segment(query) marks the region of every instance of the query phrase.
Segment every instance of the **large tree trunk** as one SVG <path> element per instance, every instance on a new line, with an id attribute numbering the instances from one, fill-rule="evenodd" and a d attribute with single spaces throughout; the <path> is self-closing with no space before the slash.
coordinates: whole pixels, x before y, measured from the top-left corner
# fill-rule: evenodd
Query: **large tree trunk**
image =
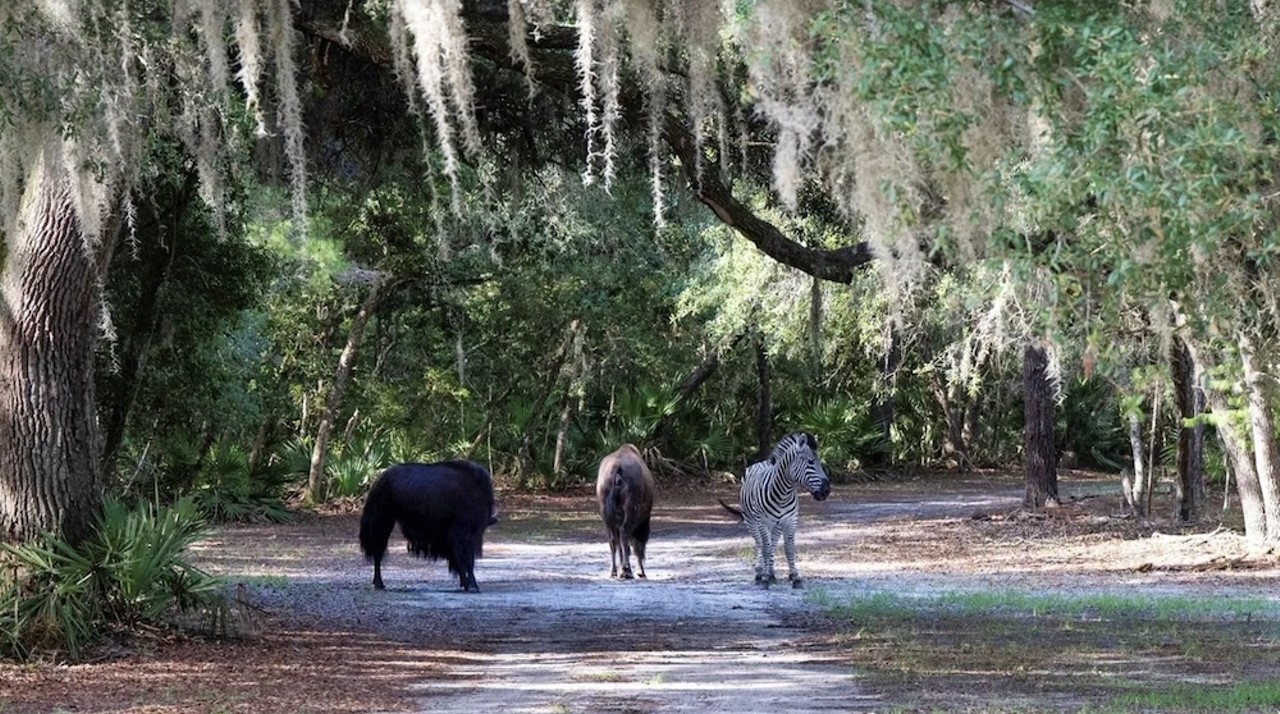
<path id="1" fill-rule="evenodd" d="M 104 230 L 101 239 L 86 240 L 72 197 L 71 180 L 58 147 L 49 147 L 35 163 L 27 181 L 16 224 L 6 233 L 4 262 L 0 275 L 0 478 L 0 537 L 16 541 L 28 541 L 46 532 L 57 533 L 74 543 L 89 535 L 101 504 L 103 485 L 100 436 L 95 417 L 94 351 L 100 312 L 100 286 L 116 236 L 114 230 Z"/>
<path id="2" fill-rule="evenodd" d="M 1280 540 L 1280 486 L 1277 482 L 1277 466 L 1280 461 L 1277 455 L 1274 424 L 1267 400 L 1267 388 L 1251 341 L 1242 335 L 1238 342 L 1240 350 L 1248 405 L 1249 418 L 1254 450 L 1254 459 L 1258 482 L 1265 513 L 1265 529 L 1264 538 L 1269 541 Z"/>
<path id="3" fill-rule="evenodd" d="M 1029 509 L 1058 504 L 1058 497 L 1056 444 L 1054 438 L 1054 402 L 1051 383 L 1048 373 L 1048 356 L 1045 348 L 1039 340 L 1029 340 L 1025 348 L 1023 373 L 1025 490 L 1024 507 Z"/>
<path id="4" fill-rule="evenodd" d="M 1178 411 L 1180 418 L 1177 464 L 1178 517 L 1182 522 L 1191 523 L 1199 520 L 1205 501 L 1205 491 L 1203 467 L 1204 459 L 1203 445 L 1205 426 L 1198 422 L 1193 426 L 1187 426 L 1186 421 L 1198 416 L 1204 409 L 1204 395 L 1197 383 L 1197 370 L 1190 352 L 1181 340 L 1175 340 L 1172 367 Z"/>
<path id="5" fill-rule="evenodd" d="M 324 477 L 328 445 L 345 392 L 351 380 L 355 359 L 361 345 L 365 328 L 376 309 L 385 289 L 385 282 L 382 276 L 374 277 L 374 282 L 354 318 L 331 385 L 324 409 L 319 418 L 310 465 L 307 488 L 303 496 L 304 501 L 315 503 L 324 500 L 327 483 Z"/>

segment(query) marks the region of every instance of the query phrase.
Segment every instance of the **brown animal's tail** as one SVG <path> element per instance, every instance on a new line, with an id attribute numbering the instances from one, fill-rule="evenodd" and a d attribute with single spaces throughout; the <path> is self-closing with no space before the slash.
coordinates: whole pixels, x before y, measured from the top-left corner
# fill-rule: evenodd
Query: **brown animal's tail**
<path id="1" fill-rule="evenodd" d="M 718 500 L 722 507 L 735 516 L 740 521 L 745 521 L 745 516 L 741 510 L 726 503 L 722 500 L 718 499 Z"/>

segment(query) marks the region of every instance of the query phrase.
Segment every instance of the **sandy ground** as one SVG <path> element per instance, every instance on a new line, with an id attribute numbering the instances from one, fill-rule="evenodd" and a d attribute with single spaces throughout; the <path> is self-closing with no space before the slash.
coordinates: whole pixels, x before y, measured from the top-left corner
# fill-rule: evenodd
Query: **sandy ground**
<path id="1" fill-rule="evenodd" d="M 970 590 L 1105 592 L 1275 599 L 1280 596 L 1280 572 L 1273 554 L 1251 551 L 1239 536 L 1213 522 L 1186 530 L 1160 517 L 1146 522 L 1120 516 L 1109 479 L 1063 477 L 1064 507 L 1029 518 L 1018 516 L 1022 489 L 1015 476 L 985 474 L 837 485 L 828 502 L 803 501 L 798 547 L 804 590 L 753 585 L 750 536 L 715 501 L 734 499 L 736 488 L 725 483 L 680 488 L 665 483 L 655 512 L 645 580 L 610 580 L 608 547 L 587 488 L 557 496 L 500 495 L 501 522 L 490 530 L 476 571 L 481 593 L 463 593 L 444 565 L 409 558 L 397 533 L 383 571 L 388 590 L 377 592 L 355 541 L 358 517 L 351 513 L 319 516 L 291 525 L 223 527 L 199 547 L 195 557 L 204 567 L 227 577 L 240 597 L 236 616 L 248 636 L 231 643 L 178 643 L 68 668 L 10 668 L 0 676 L 0 712 L 73 711 L 274 711 L 569 712 L 872 711 L 903 710 L 902 692 L 873 686 L 852 667 L 833 623 L 822 615 L 821 600 L 880 592 L 904 595 Z"/>

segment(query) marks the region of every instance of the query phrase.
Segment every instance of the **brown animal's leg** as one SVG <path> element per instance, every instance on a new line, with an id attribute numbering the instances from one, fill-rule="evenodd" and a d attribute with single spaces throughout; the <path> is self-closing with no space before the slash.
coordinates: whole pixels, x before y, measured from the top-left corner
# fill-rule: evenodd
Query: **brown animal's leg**
<path id="1" fill-rule="evenodd" d="M 618 576 L 618 552 L 618 543 L 615 536 L 611 533 L 610 536 L 610 544 L 611 564 L 610 577 L 613 578 Z"/>
<path id="2" fill-rule="evenodd" d="M 636 556 L 638 567 L 638 578 L 647 579 L 644 567 L 645 555 L 645 550 L 646 544 L 633 538 L 632 545 L 632 549 Z"/>
<path id="3" fill-rule="evenodd" d="M 620 544 L 620 552 L 622 567 L 622 579 L 633 579 L 634 577 L 631 565 L 631 558 L 630 539 L 626 533 L 626 526 L 625 523 L 618 536 L 618 540 Z"/>

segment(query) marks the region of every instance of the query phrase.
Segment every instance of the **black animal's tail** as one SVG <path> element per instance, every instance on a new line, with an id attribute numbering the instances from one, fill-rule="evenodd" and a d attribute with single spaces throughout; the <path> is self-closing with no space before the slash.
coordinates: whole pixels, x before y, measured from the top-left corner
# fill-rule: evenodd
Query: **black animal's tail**
<path id="1" fill-rule="evenodd" d="M 393 502 L 391 485 L 385 475 L 376 480 L 368 493 L 361 517 L 359 538 L 361 549 L 367 560 L 373 561 L 380 560 L 387 550 L 388 541 L 396 521 L 396 510 Z"/>
<path id="2" fill-rule="evenodd" d="M 740 522 L 746 520 L 743 511 L 726 503 L 723 500 L 717 499 L 724 509 L 725 509 L 737 518 Z"/>

